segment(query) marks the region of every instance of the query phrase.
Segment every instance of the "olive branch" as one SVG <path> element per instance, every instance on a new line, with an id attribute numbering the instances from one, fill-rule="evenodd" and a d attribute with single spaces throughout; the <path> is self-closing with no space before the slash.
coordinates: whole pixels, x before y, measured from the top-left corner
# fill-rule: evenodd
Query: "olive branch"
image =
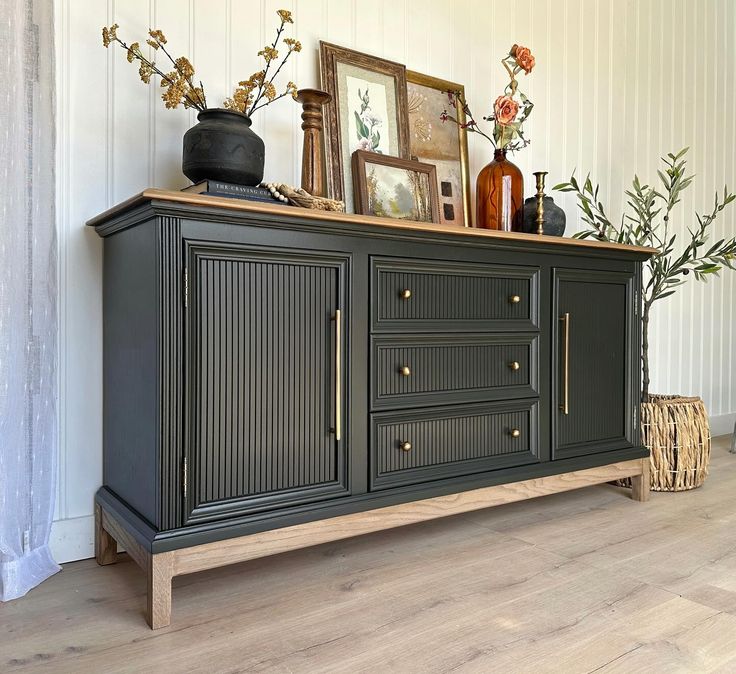
<path id="1" fill-rule="evenodd" d="M 581 186 L 573 174 L 569 181 L 556 185 L 553 190 L 575 193 L 583 222 L 590 228 L 573 235 L 576 239 L 595 238 L 599 240 L 657 248 L 657 252 L 646 262 L 647 277 L 642 290 L 642 402 L 649 402 L 649 332 L 651 311 L 654 303 L 673 295 L 691 272 L 696 280 L 706 282 L 711 275 L 718 275 L 723 268 L 736 269 L 736 237 L 721 239 L 709 246 L 710 227 L 724 209 L 736 199 L 725 185 L 722 194 L 716 192 L 712 210 L 705 214 L 695 213 L 697 227 L 688 228 L 689 239 L 681 252 L 676 252 L 678 237 L 670 228 L 672 211 L 679 202 L 682 194 L 691 184 L 695 176 L 686 174 L 686 155 L 688 147 L 675 154 L 670 153 L 661 158 L 665 169 L 657 171 L 661 188 L 642 183 L 635 174 L 631 189 L 626 190 L 628 212 L 624 213 L 618 227 L 611 222 L 599 197 L 599 185 L 593 186 L 589 173 Z"/>

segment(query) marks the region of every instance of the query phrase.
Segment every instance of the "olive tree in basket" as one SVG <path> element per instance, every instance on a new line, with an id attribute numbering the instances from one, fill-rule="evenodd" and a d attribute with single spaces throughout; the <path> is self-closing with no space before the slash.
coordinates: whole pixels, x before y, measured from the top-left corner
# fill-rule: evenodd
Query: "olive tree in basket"
<path id="1" fill-rule="evenodd" d="M 572 175 L 569 181 L 555 186 L 556 190 L 575 193 L 583 222 L 589 227 L 573 236 L 657 248 L 657 252 L 646 262 L 642 294 L 642 440 L 652 451 L 652 488 L 661 491 L 678 491 L 700 486 L 706 477 L 710 443 L 707 418 L 700 398 L 684 398 L 680 396 L 659 396 L 650 393 L 649 334 L 651 313 L 655 303 L 673 295 L 691 274 L 698 281 L 704 281 L 724 268 L 736 269 L 736 237 L 710 242 L 712 225 L 720 213 L 736 199 L 726 186 L 721 193 L 716 192 L 712 209 L 704 214 L 696 214 L 683 246 L 673 229 L 671 216 L 683 193 L 690 185 L 695 177 L 686 173 L 686 148 L 662 158 L 663 166 L 658 172 L 659 185 L 643 184 L 636 175 L 628 191 L 625 213 L 617 226 L 610 220 L 599 198 L 599 186 L 593 184 L 589 176 L 581 183 Z"/>

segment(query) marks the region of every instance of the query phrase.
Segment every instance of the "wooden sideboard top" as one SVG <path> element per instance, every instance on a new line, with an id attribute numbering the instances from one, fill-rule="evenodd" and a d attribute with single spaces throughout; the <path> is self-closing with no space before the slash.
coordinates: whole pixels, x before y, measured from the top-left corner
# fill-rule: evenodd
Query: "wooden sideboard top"
<path id="1" fill-rule="evenodd" d="M 544 243 L 556 246 L 565 246 L 585 248 L 608 249 L 651 254 L 657 253 L 657 249 L 588 239 L 575 239 L 567 237 L 543 236 L 532 234 L 438 224 L 424 223 L 362 215 L 305 209 L 276 203 L 272 204 L 231 198 L 195 194 L 179 191 L 149 188 L 122 202 L 89 220 L 87 226 L 97 226 L 124 211 L 150 201 L 166 201 L 196 206 L 214 207 L 245 212 L 289 216 L 326 221 L 333 221 L 415 231 L 421 230 L 444 234 L 475 237 L 487 237 L 524 242 Z"/>

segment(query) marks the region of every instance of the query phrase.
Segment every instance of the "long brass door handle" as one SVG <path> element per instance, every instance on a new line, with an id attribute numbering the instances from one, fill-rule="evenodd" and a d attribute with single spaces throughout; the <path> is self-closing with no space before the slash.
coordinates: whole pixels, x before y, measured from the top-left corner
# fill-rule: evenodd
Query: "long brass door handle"
<path id="1" fill-rule="evenodd" d="M 559 407 L 563 414 L 569 414 L 569 359 L 570 329 L 570 313 L 566 312 L 560 319 L 563 324 L 563 351 L 562 374 L 563 387 L 562 396 L 562 402 Z"/>
<path id="2" fill-rule="evenodd" d="M 336 441 L 341 440 L 341 428 L 342 396 L 341 385 L 342 381 L 341 344 L 341 334 L 342 330 L 341 321 L 341 312 L 338 308 L 335 312 L 335 337 L 336 341 L 335 350 L 335 426 L 334 431 Z"/>

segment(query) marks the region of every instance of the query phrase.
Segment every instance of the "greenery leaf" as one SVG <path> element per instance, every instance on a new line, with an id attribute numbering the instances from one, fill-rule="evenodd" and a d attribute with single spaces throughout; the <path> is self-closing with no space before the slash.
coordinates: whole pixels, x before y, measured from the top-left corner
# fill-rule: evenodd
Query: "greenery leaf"
<path id="1" fill-rule="evenodd" d="M 369 138 L 369 131 L 368 129 L 360 117 L 357 111 L 354 111 L 358 136 L 358 139 Z"/>

